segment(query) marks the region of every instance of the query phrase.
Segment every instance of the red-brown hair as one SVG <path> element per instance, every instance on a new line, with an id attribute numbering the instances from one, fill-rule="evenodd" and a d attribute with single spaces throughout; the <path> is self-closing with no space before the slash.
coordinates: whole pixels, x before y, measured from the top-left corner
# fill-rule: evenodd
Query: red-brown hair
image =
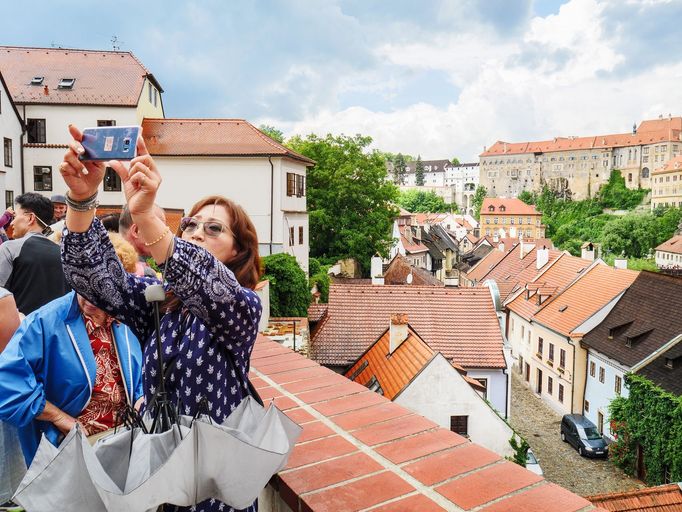
<path id="1" fill-rule="evenodd" d="M 233 234 L 237 251 L 236 255 L 223 262 L 234 274 L 240 284 L 245 287 L 254 289 L 260 278 L 260 261 L 256 229 L 248 215 L 241 206 L 227 198 L 217 195 L 212 195 L 199 200 L 190 210 L 188 216 L 192 217 L 201 209 L 208 205 L 223 206 L 228 212 L 230 228 Z M 183 233 L 178 229 L 178 237 Z"/>

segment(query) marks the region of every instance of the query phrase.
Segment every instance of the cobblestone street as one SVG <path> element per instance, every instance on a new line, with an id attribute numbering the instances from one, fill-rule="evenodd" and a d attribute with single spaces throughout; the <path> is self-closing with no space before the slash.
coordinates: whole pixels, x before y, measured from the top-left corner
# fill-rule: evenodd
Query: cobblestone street
<path id="1" fill-rule="evenodd" d="M 539 461 L 546 479 L 583 496 L 601 493 L 623 491 L 645 486 L 642 482 L 626 475 L 608 460 L 602 459 L 589 459 L 581 457 L 573 447 L 560 439 L 560 425 L 561 417 L 547 406 L 528 388 L 522 384 L 521 377 L 513 371 L 512 385 L 511 424 L 528 442 Z"/>

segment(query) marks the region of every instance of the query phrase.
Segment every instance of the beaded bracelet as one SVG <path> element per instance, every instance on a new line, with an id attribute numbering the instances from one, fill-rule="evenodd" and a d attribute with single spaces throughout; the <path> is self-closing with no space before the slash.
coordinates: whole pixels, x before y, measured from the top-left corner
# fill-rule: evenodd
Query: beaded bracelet
<path id="1" fill-rule="evenodd" d="M 91 196 L 83 200 L 75 200 L 71 198 L 68 191 L 67 191 L 65 195 L 66 203 L 69 208 L 75 211 L 82 212 L 86 212 L 97 208 L 99 204 L 97 200 L 97 192 Z"/>
<path id="2" fill-rule="evenodd" d="M 144 242 L 144 247 L 149 247 L 154 245 L 161 241 L 167 234 L 172 232 L 171 231 L 170 229 L 167 225 L 162 233 L 158 238 L 151 242 Z"/>

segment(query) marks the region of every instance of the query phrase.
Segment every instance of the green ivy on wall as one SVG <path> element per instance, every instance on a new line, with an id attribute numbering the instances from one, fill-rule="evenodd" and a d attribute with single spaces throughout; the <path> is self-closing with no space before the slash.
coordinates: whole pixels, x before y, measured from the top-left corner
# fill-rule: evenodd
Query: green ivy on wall
<path id="1" fill-rule="evenodd" d="M 626 377 L 626 385 L 629 389 L 629 398 L 618 397 L 610 403 L 611 428 L 616 437 L 616 442 L 610 446 L 610 459 L 627 473 L 633 475 L 636 470 L 638 444 L 642 447 L 646 472 L 646 484 L 657 485 L 664 483 L 664 476 L 667 468 L 671 482 L 682 481 L 682 396 L 677 396 L 665 391 L 644 377 L 630 373 Z"/>

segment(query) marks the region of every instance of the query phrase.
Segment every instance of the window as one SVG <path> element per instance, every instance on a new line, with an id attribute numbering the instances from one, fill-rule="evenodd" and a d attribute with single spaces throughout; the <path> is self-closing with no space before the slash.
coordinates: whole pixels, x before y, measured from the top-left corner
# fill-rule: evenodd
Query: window
<path id="1" fill-rule="evenodd" d="M 153 103 L 156 108 L 158 101 L 158 92 L 156 88 L 154 88 L 153 91 Z"/>
<path id="2" fill-rule="evenodd" d="M 549 395 L 553 395 L 553 378 L 549 376 L 548 375 L 547 386 L 547 392 Z"/>
<path id="3" fill-rule="evenodd" d="M 304 230 L 303 226 L 299 226 L 299 245 L 303 245 L 304 241 Z"/>
<path id="4" fill-rule="evenodd" d="M 148 85 L 148 95 L 149 103 L 152 103 L 153 99 L 153 94 L 152 90 L 153 88 L 151 82 L 149 82 Z"/>
<path id="5" fill-rule="evenodd" d="M 43 76 L 35 76 L 37 77 L 33 77 L 30 84 L 31 85 L 37 86 L 38 85 L 42 85 L 44 78 Z"/>
<path id="6" fill-rule="evenodd" d="M 122 190 L 120 178 L 113 168 L 107 167 L 105 171 L 105 174 L 103 182 L 103 187 L 104 191 L 120 191 Z"/>
<path id="7" fill-rule="evenodd" d="M 614 389 L 615 393 L 619 395 L 621 394 L 622 384 L 622 380 L 620 376 L 616 375 L 614 381 Z"/>
<path id="8" fill-rule="evenodd" d="M 538 340 L 538 353 L 542 358 L 543 352 L 543 348 L 544 342 L 542 337 L 539 337 Z"/>
<path id="9" fill-rule="evenodd" d="M 5 193 L 5 208 L 13 207 L 14 203 L 14 192 L 10 190 L 6 190 Z"/>
<path id="10" fill-rule="evenodd" d="M 73 87 L 75 83 L 75 78 L 62 78 L 59 83 L 58 85 L 58 89 L 73 89 Z"/>
<path id="11" fill-rule="evenodd" d="M 289 230 L 289 246 L 294 246 L 295 244 L 295 236 L 294 227 L 290 227 Z"/>
<path id="12" fill-rule="evenodd" d="M 589 413 L 589 409 L 590 405 L 588 400 L 585 400 L 584 403 L 584 411 L 585 413 Z"/>
<path id="13" fill-rule="evenodd" d="M 604 383 L 605 381 L 605 370 L 604 368 L 600 366 L 599 371 L 599 381 L 600 383 Z"/>
<path id="14" fill-rule="evenodd" d="M 519 373 L 523 374 L 524 364 L 523 356 L 519 355 Z"/>
<path id="15" fill-rule="evenodd" d="M 13 162 L 12 161 L 12 140 L 8 138 L 4 138 L 3 144 L 4 160 L 4 165 L 7 167 L 12 167 Z"/>
<path id="16" fill-rule="evenodd" d="M 559 384 L 558 387 L 558 398 L 561 403 L 565 402 L 564 401 L 564 386 L 561 384 Z"/>
<path id="17" fill-rule="evenodd" d="M 486 378 L 475 378 L 475 380 L 479 382 L 484 388 L 484 397 L 488 398 L 486 397 L 488 396 L 487 389 L 487 383 L 488 379 Z"/>
<path id="18" fill-rule="evenodd" d="M 666 357 L 665 360 L 665 366 L 670 369 L 673 369 L 674 367 L 674 363 L 673 358 L 670 358 Z"/>
<path id="19" fill-rule="evenodd" d="M 549 361 L 554 361 L 554 344 L 550 343 L 549 346 L 549 352 L 548 357 Z"/>
<path id="20" fill-rule="evenodd" d="M 589 372 L 591 377 L 595 377 L 596 373 L 596 365 L 594 361 L 591 361 L 590 363 Z"/>
<path id="21" fill-rule="evenodd" d="M 468 437 L 468 415 L 458 415 L 456 416 L 451 416 L 450 423 L 450 427 L 451 431 L 466 437 Z"/>
<path id="22" fill-rule="evenodd" d="M 297 174 L 295 179 L 296 183 L 296 188 L 297 194 L 296 192 L 297 197 L 301 197 L 305 196 L 305 176 L 299 175 Z"/>
<path id="23" fill-rule="evenodd" d="M 27 119 L 27 125 L 28 143 L 46 143 L 46 124 L 45 119 Z"/>
<path id="24" fill-rule="evenodd" d="M 525 327 L 523 324 L 521 327 L 521 337 L 522 341 L 525 336 Z"/>
<path id="25" fill-rule="evenodd" d="M 293 173 L 287 173 L 287 196 L 294 196 L 295 194 L 295 181 L 296 183 L 295 176 L 297 176 Z"/>
<path id="26" fill-rule="evenodd" d="M 560 359 L 559 366 L 563 368 L 565 368 L 565 365 L 566 353 L 564 349 L 560 349 Z"/>
<path id="27" fill-rule="evenodd" d="M 112 126 L 116 126 L 116 121 L 114 120 L 98 120 L 97 122 L 97 126 L 100 127 Z"/>
<path id="28" fill-rule="evenodd" d="M 34 191 L 52 191 L 52 170 L 51 166 L 34 166 L 33 170 L 34 172 Z"/>

